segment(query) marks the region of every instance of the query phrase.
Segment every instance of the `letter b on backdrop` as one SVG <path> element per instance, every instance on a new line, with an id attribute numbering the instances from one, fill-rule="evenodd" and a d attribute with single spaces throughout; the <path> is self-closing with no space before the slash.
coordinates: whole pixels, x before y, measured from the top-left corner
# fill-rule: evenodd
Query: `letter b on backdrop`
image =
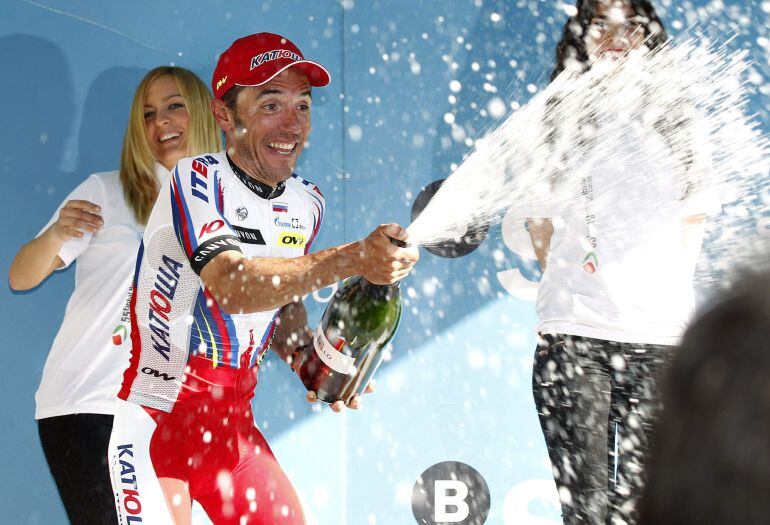
<path id="1" fill-rule="evenodd" d="M 447 461 L 434 465 L 423 472 L 414 485 L 412 495 L 412 510 L 417 523 L 431 525 L 455 524 L 460 525 L 484 525 L 490 508 L 490 494 L 486 482 L 479 472 L 468 465 L 460 462 Z"/>

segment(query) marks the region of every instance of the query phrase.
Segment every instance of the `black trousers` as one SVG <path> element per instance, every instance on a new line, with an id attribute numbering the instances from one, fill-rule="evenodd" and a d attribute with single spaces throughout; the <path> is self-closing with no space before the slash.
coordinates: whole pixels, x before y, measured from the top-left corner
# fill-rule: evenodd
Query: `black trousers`
<path id="1" fill-rule="evenodd" d="M 644 463 L 649 454 L 652 425 L 660 409 L 659 383 L 671 347 L 660 345 L 629 344 L 568 335 L 546 335 L 536 349 L 533 374 L 533 391 L 541 425 L 545 438 L 561 503 L 563 520 L 566 525 L 633 524 L 637 518 L 636 506 L 644 484 Z"/>
<path id="2" fill-rule="evenodd" d="M 76 414 L 46 418 L 38 420 L 39 435 L 46 459 L 70 521 L 74 525 L 114 525 L 118 521 L 107 461 L 107 454 L 113 419 L 112 415 L 90 414 Z"/>

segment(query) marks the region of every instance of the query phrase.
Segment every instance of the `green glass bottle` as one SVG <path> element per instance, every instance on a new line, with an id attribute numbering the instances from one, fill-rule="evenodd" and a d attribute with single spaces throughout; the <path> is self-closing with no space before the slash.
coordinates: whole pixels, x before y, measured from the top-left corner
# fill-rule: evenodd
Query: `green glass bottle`
<path id="1" fill-rule="evenodd" d="M 395 334 L 400 323 L 402 308 L 402 298 L 399 283 L 384 286 L 370 283 L 359 275 L 345 281 L 329 302 L 314 336 L 313 343 L 303 348 L 296 357 L 295 368 L 306 388 L 315 392 L 320 400 L 331 403 L 341 399 L 347 404 L 355 394 L 362 394 L 383 359 L 383 349 Z"/>

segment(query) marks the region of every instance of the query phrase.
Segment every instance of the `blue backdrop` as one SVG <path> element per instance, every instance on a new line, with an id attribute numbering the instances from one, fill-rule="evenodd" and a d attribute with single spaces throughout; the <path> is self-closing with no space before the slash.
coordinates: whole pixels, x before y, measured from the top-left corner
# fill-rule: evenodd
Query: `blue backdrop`
<path id="1" fill-rule="evenodd" d="M 297 171 L 323 188 L 329 209 L 317 246 L 325 247 L 362 237 L 383 221 L 409 224 L 412 201 L 424 185 L 447 176 L 480 135 L 495 123 L 502 103 L 510 112 L 546 83 L 553 61 L 553 51 L 566 17 L 562 2 L 537 0 L 280 0 L 130 1 L 0 0 L 0 116 L 0 167 L 6 190 L 2 192 L 2 276 L 16 250 L 40 229 L 62 198 L 91 172 L 115 169 L 132 92 L 145 71 L 162 63 L 185 66 L 209 81 L 218 53 L 239 36 L 260 31 L 283 33 L 332 72 L 332 85 L 314 92 L 313 135 Z M 339 415 L 307 405 L 301 385 L 282 363 L 270 359 L 262 371 L 254 406 L 256 418 L 303 499 L 310 524 L 412 524 L 410 494 L 417 477 L 432 464 L 452 459 L 469 463 L 486 478 L 493 500 L 488 524 L 557 524 L 555 491 L 531 396 L 530 381 L 537 271 L 524 229 L 511 213 L 473 254 L 457 259 L 441 259 L 423 251 L 420 266 L 404 284 L 407 308 L 389 360 L 378 374 L 379 388 L 361 411 Z M 32 293 L 13 294 L 5 284 L 0 291 L 5 364 L 0 370 L 0 458 L 0 522 L 48 524 L 67 522 L 39 446 L 34 418 L 34 392 L 73 283 L 71 270 L 55 275 Z M 661 0 L 655 4 L 674 35 L 695 23 L 710 25 L 724 35 L 738 32 L 731 49 L 748 48 L 756 71 L 752 107 L 767 132 L 768 12 L 758 2 Z M 769 227 L 766 209 L 750 209 L 746 235 Z M 333 290 L 326 289 L 307 298 L 313 324 Z M 207 523 L 198 510 L 196 522 Z"/>

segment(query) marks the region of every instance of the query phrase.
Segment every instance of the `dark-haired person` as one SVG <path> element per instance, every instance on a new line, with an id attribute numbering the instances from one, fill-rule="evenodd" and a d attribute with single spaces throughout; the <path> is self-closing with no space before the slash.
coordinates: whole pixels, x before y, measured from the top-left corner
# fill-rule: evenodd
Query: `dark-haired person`
<path id="1" fill-rule="evenodd" d="M 770 512 L 770 408 L 770 272 L 746 278 L 707 312 L 699 317 L 687 331 L 667 370 L 662 390 L 663 412 L 653 434 L 653 451 L 648 464 L 648 482 L 640 503 L 640 525 L 722 525 L 767 523 Z"/>
<path id="2" fill-rule="evenodd" d="M 701 183 L 711 164 L 687 149 L 692 142 L 681 140 L 697 123 L 674 112 L 667 112 L 655 126 L 636 125 L 634 119 L 611 118 L 611 122 L 593 122 L 596 131 L 585 139 L 588 154 L 570 150 L 561 165 L 581 168 L 580 179 L 549 175 L 554 182 L 567 181 L 566 195 L 575 195 L 568 206 L 561 205 L 529 217 L 528 227 L 537 257 L 544 271 L 537 298 L 539 344 L 534 357 L 533 392 L 560 497 L 565 524 L 634 523 L 636 502 L 642 490 L 650 430 L 658 405 L 658 378 L 671 346 L 677 343 L 694 310 L 693 271 L 700 247 L 703 219 L 721 208 L 715 194 Z M 577 13 L 566 22 L 553 75 L 566 85 L 603 61 L 623 61 L 628 54 L 656 49 L 666 41 L 665 31 L 651 4 L 645 1 L 582 0 L 577 3 Z M 549 103 L 544 120 L 547 142 L 570 130 L 560 129 L 558 94 Z M 603 128 L 631 143 L 602 142 Z M 608 112 L 625 110 L 632 115 L 642 115 L 646 108 L 603 108 Z M 600 152 L 612 147 L 616 162 L 606 162 Z M 680 170 L 663 169 L 676 164 Z"/>
<path id="3" fill-rule="evenodd" d="M 212 112 L 225 135 L 228 149 L 180 160 L 151 213 L 137 263 L 131 306 L 133 327 L 131 362 L 124 374 L 109 447 L 114 488 L 121 523 L 190 524 L 192 499 L 198 501 L 214 524 L 304 525 L 304 516 L 299 499 L 253 419 L 251 405 L 261 360 L 270 348 L 289 362 L 299 343 L 290 344 L 292 332 L 302 338 L 308 331 L 302 295 L 350 276 L 362 275 L 372 283 L 391 284 L 407 276 L 419 256 L 416 248 L 397 248 L 388 237 L 406 238 L 405 230 L 394 224 L 380 226 L 363 240 L 309 253 L 321 226 L 326 201 L 317 186 L 292 172 L 311 131 L 312 88 L 328 85 L 331 76 L 320 64 L 305 59 L 299 49 L 285 37 L 270 33 L 260 33 L 237 39 L 220 57 L 212 79 Z"/>
<path id="4" fill-rule="evenodd" d="M 141 235 L 161 185 L 168 180 L 170 170 L 179 159 L 220 147 L 219 131 L 208 109 L 211 97 L 206 85 L 193 73 L 183 68 L 163 66 L 149 71 L 137 87 L 130 110 L 118 171 L 92 174 L 65 199 L 39 234 L 19 250 L 9 270 L 10 286 L 17 291 L 36 287 L 54 271 L 65 268 L 76 261 L 75 288 L 69 300 L 62 323 L 47 358 L 36 397 L 36 416 L 42 447 L 71 524 L 115 523 L 117 519 L 106 460 L 108 444 L 122 371 L 128 361 L 128 322 L 124 309 Z"/>

